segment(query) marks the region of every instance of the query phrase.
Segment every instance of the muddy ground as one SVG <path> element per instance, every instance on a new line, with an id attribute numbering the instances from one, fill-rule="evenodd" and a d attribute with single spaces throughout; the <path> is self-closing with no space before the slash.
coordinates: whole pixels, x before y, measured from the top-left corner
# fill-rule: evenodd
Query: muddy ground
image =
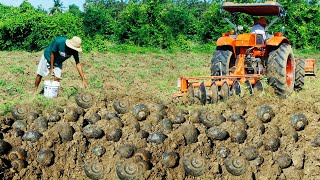
<path id="1" fill-rule="evenodd" d="M 1 116 L 0 138 L 11 145 L 0 154 L 0 178 L 5 179 L 87 179 L 94 176 L 100 179 L 117 179 L 127 172 L 127 176 L 134 177 L 138 179 L 318 179 L 320 167 L 319 143 L 314 140 L 320 132 L 320 97 L 320 81 L 318 77 L 307 77 L 305 88 L 299 92 L 294 92 L 288 98 L 284 99 L 275 96 L 270 87 L 266 87 L 265 92 L 258 94 L 231 98 L 227 101 L 203 106 L 198 103 L 190 105 L 185 98 L 172 98 L 171 91 L 165 91 L 153 86 L 149 87 L 148 82 L 152 82 L 152 76 L 146 79 L 135 77 L 130 85 L 124 86 L 115 78 L 107 78 L 116 76 L 118 72 L 105 72 L 103 91 L 89 89 L 94 98 L 94 104 L 89 108 L 80 108 L 73 96 L 68 97 L 64 96 L 56 98 L 54 108 L 48 108 L 32 104 L 32 99 L 17 105 L 27 105 L 28 115 L 21 118 L 14 117 L 11 112 Z M 214 140 L 208 136 L 208 127 L 201 121 L 200 114 L 210 113 L 215 121 L 220 114 L 225 118 L 224 122 L 216 126 L 226 130 L 229 135 L 226 140 Z M 56 109 L 61 118 L 58 122 L 48 122 L 48 127 L 40 133 L 41 137 L 35 142 L 23 140 L 23 134 L 31 130 L 39 130 L 34 118 L 28 118 L 30 113 L 36 113 L 41 117 L 49 119 Z M 98 113 L 102 119 L 92 124 L 105 132 L 103 136 L 96 138 L 90 138 L 83 132 L 85 127 L 89 124 L 90 115 Z M 27 152 L 23 166 L 17 168 L 11 163 L 15 160 L 9 158 L 10 150 L 18 146 Z M 263 123 L 257 116 L 257 110 L 264 105 L 270 106 L 275 115 L 270 122 Z M 303 130 L 296 131 L 290 121 L 294 114 L 304 114 L 308 122 Z M 137 120 L 132 110 L 138 104 L 144 104 L 149 108 L 150 113 L 145 120 Z M 51 162 L 46 165 L 39 163 L 38 152 L 42 149 L 50 149 L 54 155 Z M 65 124 L 61 126 L 62 121 L 68 123 L 74 130 L 69 141 L 64 141 L 60 134 Z M 114 105 L 119 99 L 127 109 L 126 113 L 117 113 L 120 120 L 108 118 L 110 114 L 116 112 Z M 162 159 L 165 152 L 178 152 L 178 159 L 172 158 L 171 167 Z M 279 148 L 273 151 L 268 148 L 268 144 L 272 138 L 278 138 L 280 142 Z M 73 121 L 67 117 L 71 107 L 76 107 L 80 116 Z M 17 128 L 13 128 L 13 123 L 19 119 L 25 121 L 27 125 L 22 131 Z M 120 139 L 112 141 L 109 134 L 115 129 L 121 129 Z M 245 131 L 247 135 L 242 143 L 234 140 L 234 134 Z M 249 147 L 255 149 L 256 157 L 249 160 L 244 151 Z M 106 152 L 99 157 L 92 150 L 98 145 L 105 148 Z M 125 66 L 122 70 L 124 74 L 124 80 L 128 80 L 127 74 L 132 74 L 134 70 Z M 161 71 L 166 74 L 176 68 L 175 64 L 168 63 L 164 66 L 170 70 Z M 132 146 L 133 154 L 124 157 L 125 152 L 130 150 L 123 148 L 124 144 Z M 209 60 L 210 55 L 197 56 L 188 54 L 187 60 L 205 57 Z M 164 125 L 162 120 L 166 118 L 173 122 L 172 129 Z M 86 173 L 85 168 L 94 163 L 95 173 Z M 230 150 L 230 154 L 223 156 L 219 150 L 222 146 Z M 161 133 L 165 136 L 152 140 L 151 133 Z M 138 59 L 149 63 L 148 55 L 139 55 Z M 157 58 L 167 61 L 167 55 L 155 55 L 151 58 Z M 70 82 L 76 84 L 76 77 L 69 75 Z M 136 63 L 142 67 L 151 65 Z M 174 80 L 170 80 L 167 84 L 174 84 Z M 226 165 L 234 159 L 233 165 Z M 185 121 L 176 122 L 181 119 L 185 117 Z M 158 80 L 164 74 L 158 74 Z M 31 68 L 24 71 L 33 72 Z M 187 168 L 195 165 L 193 170 Z M 151 156 L 146 155 L 145 151 L 149 152 Z M 186 65 L 186 71 L 191 67 Z M 3 97 L 4 101 L 10 97 Z M 190 161 L 190 156 L 195 158 Z"/>

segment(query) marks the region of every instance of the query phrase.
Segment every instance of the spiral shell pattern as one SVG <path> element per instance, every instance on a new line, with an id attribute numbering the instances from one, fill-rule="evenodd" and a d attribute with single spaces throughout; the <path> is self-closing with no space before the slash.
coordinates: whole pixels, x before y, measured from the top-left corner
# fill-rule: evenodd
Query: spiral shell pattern
<path id="1" fill-rule="evenodd" d="M 205 172 L 206 168 L 206 163 L 204 158 L 197 154 L 189 154 L 183 157 L 183 166 L 185 171 L 187 175 L 196 176 L 200 176 Z"/>
<path id="2" fill-rule="evenodd" d="M 121 180 L 132 179 L 141 179 L 148 168 L 148 166 L 146 162 L 142 161 L 134 161 L 130 159 L 126 159 L 128 160 L 121 161 L 117 163 L 116 168 L 116 172 L 118 176 Z"/>
<path id="3" fill-rule="evenodd" d="M 77 103 L 79 107 L 86 109 L 91 107 L 93 105 L 94 101 L 93 95 L 89 93 L 82 92 L 82 93 L 77 94 L 75 98 L 76 99 L 76 103 Z"/>
<path id="4" fill-rule="evenodd" d="M 104 173 L 104 168 L 102 164 L 98 162 L 89 162 L 91 163 L 86 163 L 84 166 L 84 171 L 88 178 L 95 180 L 100 179 L 103 177 Z"/>

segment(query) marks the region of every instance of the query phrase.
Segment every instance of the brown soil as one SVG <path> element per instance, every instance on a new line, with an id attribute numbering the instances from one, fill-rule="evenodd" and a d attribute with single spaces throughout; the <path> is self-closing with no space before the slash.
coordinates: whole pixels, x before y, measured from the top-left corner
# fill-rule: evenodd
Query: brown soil
<path id="1" fill-rule="evenodd" d="M 116 165 L 126 159 L 118 154 L 118 150 L 122 145 L 127 144 L 133 145 L 136 151 L 141 148 L 148 151 L 153 155 L 149 161 L 150 166 L 139 179 L 316 179 L 320 176 L 319 170 L 320 156 L 318 152 L 320 147 L 314 147 L 311 142 L 320 131 L 320 106 L 319 99 L 320 91 L 314 91 L 318 77 L 307 77 L 306 86 L 303 91 L 294 93 L 286 99 L 280 99 L 273 94 L 271 89 L 266 89 L 265 93 L 251 96 L 247 95 L 243 97 L 234 97 L 225 102 L 203 106 L 197 104 L 193 105 L 186 105 L 183 98 L 175 99 L 170 96 L 154 96 L 154 91 L 148 91 L 149 85 L 139 78 L 135 78 L 130 86 L 135 88 L 124 87 L 111 78 L 107 78 L 108 82 L 104 84 L 105 92 L 95 93 L 95 104 L 84 112 L 76 122 L 68 122 L 74 129 L 73 139 L 68 142 L 62 142 L 58 134 L 59 130 L 58 122 L 49 122 L 48 130 L 44 132 L 42 137 L 36 142 L 23 141 L 11 127 L 14 120 L 11 114 L 0 117 L 0 140 L 2 134 L 5 141 L 10 143 L 12 147 L 21 147 L 27 151 L 26 167 L 15 173 L 8 158 L 8 153 L 0 157 L 0 166 L 3 170 L 0 174 L 0 178 L 7 179 L 89 179 L 84 171 L 84 165 L 94 161 L 102 164 L 103 168 L 101 179 L 119 179 L 116 172 Z M 116 98 L 124 98 L 129 100 L 128 112 L 120 115 L 123 125 L 121 138 L 118 142 L 108 141 L 106 135 L 98 139 L 87 138 L 82 134 L 82 130 L 91 114 L 97 112 L 103 117 L 107 112 L 115 112 L 113 103 Z M 224 116 L 228 120 L 219 125 L 230 133 L 235 132 L 238 127 L 228 119 L 231 114 L 241 113 L 248 126 L 246 139 L 244 143 L 240 144 L 231 141 L 231 137 L 224 141 L 212 140 L 205 135 L 207 128 L 196 119 L 193 113 L 200 110 L 213 111 Z M 231 152 L 229 157 L 235 157 L 242 156 L 242 150 L 246 147 L 253 146 L 257 148 L 260 156 L 264 159 L 262 165 L 256 165 L 255 160 L 246 162 L 246 172 L 238 177 L 229 173 L 225 167 L 224 159 L 217 155 L 217 149 L 222 146 L 229 148 Z M 154 107 L 159 103 L 166 105 L 164 116 L 172 120 L 176 117 L 179 112 L 183 112 L 187 121 L 182 124 L 173 124 L 173 130 L 165 133 L 168 137 L 163 143 L 159 144 L 149 142 L 142 136 L 142 132 L 146 131 L 150 133 L 163 131 L 159 126 L 157 115 L 159 111 Z M 186 174 L 183 164 L 184 157 L 189 154 L 198 154 L 205 160 L 204 173 L 200 176 L 196 177 Z M 259 120 L 256 115 L 257 109 L 263 105 L 270 105 L 275 113 L 275 117 L 269 123 L 264 123 L 265 133 L 259 132 Z M 302 113 L 308 118 L 308 124 L 304 130 L 298 131 L 298 142 L 293 141 L 292 134 L 293 130 L 290 121 L 291 116 L 297 113 Z M 145 121 L 137 121 L 131 112 L 132 106 L 144 102 L 152 112 Z M 42 166 L 37 161 L 37 154 L 39 150 L 45 148 L 51 149 L 54 153 L 54 162 L 48 166 Z M 171 168 L 165 167 L 162 163 L 162 154 L 166 151 L 174 151 L 179 153 L 179 161 L 176 167 Z M 185 124 L 191 124 L 199 130 L 196 143 L 187 144 L 181 126 Z M 280 147 L 275 153 L 265 149 L 265 144 L 270 137 L 276 136 L 275 127 L 279 128 L 281 134 L 280 138 Z M 64 110 L 68 107 L 77 105 L 73 96 L 69 97 L 60 97 L 56 100 Z M 292 162 L 288 168 L 281 169 L 277 162 L 277 158 L 286 153 L 290 155 Z M 110 120 L 102 119 L 94 124 L 106 132 L 111 127 L 115 127 Z M 106 153 L 99 157 L 91 151 L 97 145 L 101 145 L 106 148 Z M 33 112 L 43 109 L 42 116 L 48 117 L 51 111 L 41 107 L 31 108 Z M 27 129 L 31 130 L 33 122 L 29 122 Z M 61 112 L 62 118 L 60 122 L 65 121 Z M 141 128 L 136 127 L 137 122 Z"/>

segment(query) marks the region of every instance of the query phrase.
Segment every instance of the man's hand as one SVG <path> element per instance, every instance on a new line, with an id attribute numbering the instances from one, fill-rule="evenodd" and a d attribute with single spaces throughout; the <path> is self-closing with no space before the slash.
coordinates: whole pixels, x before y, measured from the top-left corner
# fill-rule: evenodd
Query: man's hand
<path id="1" fill-rule="evenodd" d="M 50 75 L 53 76 L 54 76 L 54 69 L 52 68 L 50 68 Z"/>
<path id="2" fill-rule="evenodd" d="M 85 88 L 87 88 L 89 86 L 86 80 L 83 80 L 82 83 Z"/>

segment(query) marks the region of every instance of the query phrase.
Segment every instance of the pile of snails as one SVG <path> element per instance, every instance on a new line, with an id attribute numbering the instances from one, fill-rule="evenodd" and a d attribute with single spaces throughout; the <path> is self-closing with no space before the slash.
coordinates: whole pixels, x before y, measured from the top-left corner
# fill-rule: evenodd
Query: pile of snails
<path id="1" fill-rule="evenodd" d="M 167 169 L 182 169 L 184 177 L 200 177 L 206 173 L 227 174 L 234 176 L 241 176 L 251 171 L 252 167 L 258 168 L 266 161 L 260 151 L 266 151 L 270 153 L 277 152 L 282 144 L 281 139 L 283 135 L 280 131 L 278 126 L 271 126 L 270 123 L 276 115 L 271 106 L 264 105 L 256 109 L 256 120 L 253 125 L 246 122 L 246 112 L 242 110 L 228 114 L 208 110 L 204 108 L 197 110 L 189 110 L 172 109 L 160 103 L 148 104 L 131 102 L 125 98 L 116 98 L 109 105 L 113 110 L 102 113 L 96 103 L 94 95 L 87 93 L 79 93 L 75 98 L 76 106 L 73 105 L 55 109 L 49 112 L 35 111 L 24 105 L 17 105 L 12 108 L 11 114 L 13 122 L 8 124 L 16 137 L 20 137 L 22 141 L 28 144 L 36 144 L 49 129 L 56 128 L 60 143 L 67 143 L 73 140 L 75 133 L 79 133 L 79 129 L 75 128 L 73 124 L 81 120 L 80 134 L 88 143 L 103 139 L 111 143 L 119 143 L 123 137 L 125 126 L 132 126 L 135 134 L 146 144 L 144 148 L 138 147 L 129 142 L 116 148 L 116 153 L 119 157 L 112 170 L 119 179 L 140 179 L 147 178 L 156 166 Z M 28 159 L 28 153 L 23 146 L 14 146 L 3 137 L 4 132 L 0 132 L 0 170 L 18 172 L 28 167 L 33 160 Z M 104 144 L 99 144 L 92 147 L 92 150 L 87 152 L 97 157 L 94 161 L 86 161 L 83 165 L 83 172 L 89 179 L 105 179 L 109 175 L 105 172 L 104 155 L 108 153 Z M 296 143 L 299 139 L 298 132 L 303 130 L 309 124 L 306 115 L 297 113 L 288 118 L 290 132 L 286 135 Z M 35 161 L 40 167 L 49 167 L 56 163 L 58 154 L 52 145 L 43 147 L 38 151 Z M 292 155 L 287 153 L 281 153 L 272 160 L 279 168 L 284 169 L 293 165 Z M 320 147 L 320 133 L 311 141 L 311 146 Z M 252 143 L 252 132 L 264 138 Z M 199 151 L 205 143 L 209 143 L 209 151 Z M 216 162 L 217 168 L 209 168 L 209 163 Z M 190 151 L 187 148 L 199 146 Z M 236 151 L 229 147 L 237 147 Z"/>

